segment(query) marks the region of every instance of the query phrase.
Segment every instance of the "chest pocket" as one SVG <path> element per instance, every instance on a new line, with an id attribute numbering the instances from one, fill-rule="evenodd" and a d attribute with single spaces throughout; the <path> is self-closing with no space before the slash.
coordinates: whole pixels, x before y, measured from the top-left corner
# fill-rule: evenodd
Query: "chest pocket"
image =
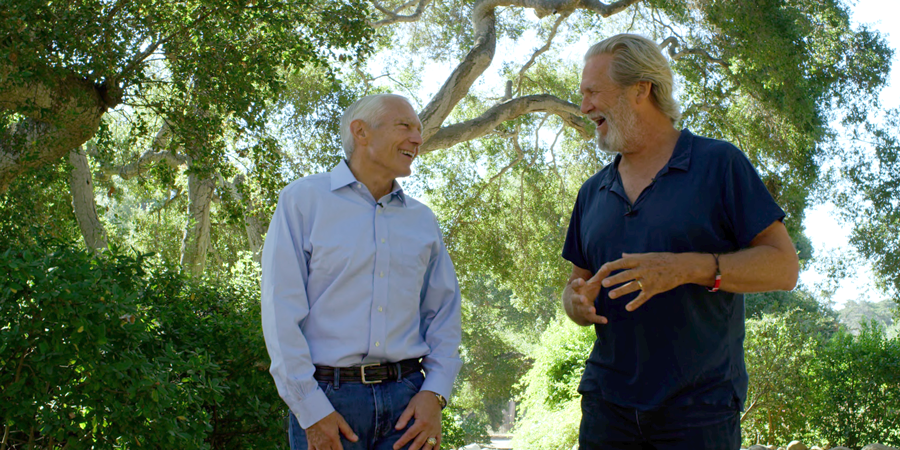
<path id="1" fill-rule="evenodd" d="M 392 290 L 402 297 L 402 301 L 413 301 L 418 304 L 423 283 L 430 259 L 434 241 L 423 236 L 412 234 L 405 235 L 395 235 L 392 240 L 391 253 L 392 286 Z"/>

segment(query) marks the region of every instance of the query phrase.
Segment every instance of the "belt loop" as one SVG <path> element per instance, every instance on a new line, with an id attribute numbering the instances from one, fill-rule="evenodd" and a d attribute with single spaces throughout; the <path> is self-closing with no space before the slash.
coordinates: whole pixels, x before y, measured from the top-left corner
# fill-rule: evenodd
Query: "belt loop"
<path id="1" fill-rule="evenodd" d="M 333 384 L 335 390 L 339 390 L 340 386 L 340 368 L 338 367 L 334 367 L 334 380 Z"/>
<path id="2" fill-rule="evenodd" d="M 402 371 L 403 373 L 402 367 L 400 362 L 398 362 L 394 363 L 397 373 L 397 380 L 398 382 L 401 381 L 403 375 Z"/>

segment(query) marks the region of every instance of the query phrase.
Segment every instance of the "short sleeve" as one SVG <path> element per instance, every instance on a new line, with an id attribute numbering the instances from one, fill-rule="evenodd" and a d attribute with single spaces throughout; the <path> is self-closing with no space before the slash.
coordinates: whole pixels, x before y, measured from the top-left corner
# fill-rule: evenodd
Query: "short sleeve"
<path id="1" fill-rule="evenodd" d="M 725 175 L 724 186 L 724 203 L 727 215 L 731 223 L 735 237 L 740 248 L 746 248 L 755 237 L 775 221 L 784 219 L 785 213 L 774 200 L 750 162 L 742 152 L 735 148 L 732 152 Z"/>
<path id="2" fill-rule="evenodd" d="M 562 257 L 572 263 L 579 268 L 588 269 L 588 264 L 584 255 L 581 237 L 581 222 L 583 213 L 582 198 L 584 194 L 582 189 L 578 195 L 572 213 L 569 224 L 566 238 L 562 252 Z"/>

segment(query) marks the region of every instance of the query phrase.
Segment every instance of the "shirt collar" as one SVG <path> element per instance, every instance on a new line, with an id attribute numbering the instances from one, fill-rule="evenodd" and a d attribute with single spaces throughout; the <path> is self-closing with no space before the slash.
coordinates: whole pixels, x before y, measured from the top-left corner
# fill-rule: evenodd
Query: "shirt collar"
<path id="1" fill-rule="evenodd" d="M 333 191 L 358 182 L 348 165 L 346 159 L 342 159 L 337 166 L 334 167 L 330 173 L 331 189 Z M 405 195 L 399 183 L 394 179 L 391 194 L 391 196 L 399 199 L 403 206 L 407 205 Z"/>
<path id="2" fill-rule="evenodd" d="M 685 128 L 681 132 L 669 161 L 660 172 L 659 175 L 666 173 L 671 169 L 677 169 L 686 172 L 689 170 L 694 135 L 689 130 Z M 605 188 L 610 189 L 617 176 L 618 168 L 622 155 L 617 153 L 611 165 L 611 169 L 606 172 L 604 177 L 601 181 L 599 188 L 601 189 Z"/>

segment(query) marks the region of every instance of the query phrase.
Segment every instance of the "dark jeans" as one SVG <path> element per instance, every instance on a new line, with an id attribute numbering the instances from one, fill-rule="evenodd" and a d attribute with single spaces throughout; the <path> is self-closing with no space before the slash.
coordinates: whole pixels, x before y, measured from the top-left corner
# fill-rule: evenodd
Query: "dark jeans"
<path id="1" fill-rule="evenodd" d="M 585 392 L 582 397 L 582 418 L 579 436 L 579 450 L 651 450 L 740 450 L 740 412 L 734 407 L 710 405 L 696 405 L 662 408 L 650 411 L 641 411 L 621 406 L 605 401 L 599 393 Z"/>

